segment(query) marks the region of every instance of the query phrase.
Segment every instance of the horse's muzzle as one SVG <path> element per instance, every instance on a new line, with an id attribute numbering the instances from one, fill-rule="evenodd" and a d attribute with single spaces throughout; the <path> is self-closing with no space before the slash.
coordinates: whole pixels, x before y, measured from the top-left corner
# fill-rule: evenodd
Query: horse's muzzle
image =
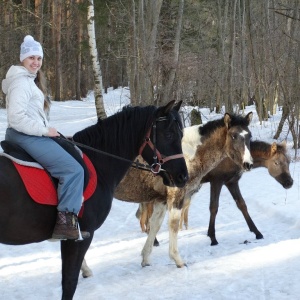
<path id="1" fill-rule="evenodd" d="M 253 163 L 246 162 L 242 164 L 244 165 L 243 166 L 244 170 L 249 171 L 253 168 Z"/>
<path id="2" fill-rule="evenodd" d="M 286 189 L 288 189 L 292 187 L 293 185 L 293 180 L 291 179 L 292 180 L 287 180 L 287 181 L 283 183 L 283 187 Z"/>
<path id="3" fill-rule="evenodd" d="M 189 178 L 188 174 L 181 174 L 177 176 L 176 184 L 175 182 L 176 187 L 181 188 L 183 188 L 186 184 Z"/>
<path id="4" fill-rule="evenodd" d="M 186 184 L 189 178 L 187 173 L 182 173 L 176 176 L 176 178 L 175 178 L 170 174 L 167 172 L 161 172 L 161 177 L 162 175 L 164 185 L 171 187 L 174 187 L 183 188 Z"/>

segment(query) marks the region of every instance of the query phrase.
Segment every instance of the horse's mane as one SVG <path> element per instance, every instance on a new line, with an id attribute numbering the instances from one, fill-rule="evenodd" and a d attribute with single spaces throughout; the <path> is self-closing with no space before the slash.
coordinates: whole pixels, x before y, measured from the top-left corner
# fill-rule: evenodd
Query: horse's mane
<path id="1" fill-rule="evenodd" d="M 207 136 L 211 134 L 215 129 L 226 126 L 225 125 L 224 121 L 224 117 L 222 117 L 222 118 L 214 120 L 208 122 L 202 126 L 199 126 L 199 132 L 201 136 Z M 249 125 L 249 121 L 245 117 L 241 116 L 243 115 L 231 114 L 231 123 L 230 121 L 231 126 L 237 126 L 239 125 L 243 127 L 247 127 Z"/>
<path id="2" fill-rule="evenodd" d="M 267 142 L 255 140 L 250 142 L 250 146 L 251 148 L 255 148 L 257 150 L 265 153 L 269 153 L 270 151 L 271 144 L 267 143 Z M 285 144 L 282 144 L 276 143 L 277 147 L 277 152 L 282 154 L 288 157 L 287 152 L 287 150 Z"/>
<path id="3" fill-rule="evenodd" d="M 142 107 L 138 106 L 134 107 L 130 106 L 126 106 L 121 111 L 114 114 L 105 119 L 98 119 L 97 123 L 86 128 L 76 133 L 73 137 L 74 141 L 99 149 L 117 154 L 121 153 L 126 156 L 132 152 L 131 146 L 139 139 L 141 140 L 146 133 L 154 117 L 154 112 L 158 109 L 154 106 L 148 106 Z"/>

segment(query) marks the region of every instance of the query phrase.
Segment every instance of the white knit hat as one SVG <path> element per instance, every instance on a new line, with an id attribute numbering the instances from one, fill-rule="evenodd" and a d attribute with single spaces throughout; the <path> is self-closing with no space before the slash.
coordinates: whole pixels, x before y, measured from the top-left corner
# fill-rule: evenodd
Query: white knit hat
<path id="1" fill-rule="evenodd" d="M 27 35 L 26 37 L 25 35 L 24 41 L 21 45 L 20 54 L 20 60 L 21 62 L 28 57 L 33 55 L 37 56 L 41 56 L 43 59 L 43 51 L 42 47 L 40 43 L 34 40 L 34 39 L 31 35 Z"/>

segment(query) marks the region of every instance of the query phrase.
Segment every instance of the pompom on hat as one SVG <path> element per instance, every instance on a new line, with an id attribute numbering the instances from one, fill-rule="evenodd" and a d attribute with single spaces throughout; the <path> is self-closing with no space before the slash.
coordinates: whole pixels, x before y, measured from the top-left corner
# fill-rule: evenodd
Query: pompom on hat
<path id="1" fill-rule="evenodd" d="M 21 62 L 28 57 L 33 56 L 31 55 L 37 56 L 41 56 L 43 59 L 43 51 L 42 47 L 40 43 L 34 40 L 34 38 L 30 35 L 26 35 L 23 42 L 21 45 L 20 50 L 20 60 Z"/>

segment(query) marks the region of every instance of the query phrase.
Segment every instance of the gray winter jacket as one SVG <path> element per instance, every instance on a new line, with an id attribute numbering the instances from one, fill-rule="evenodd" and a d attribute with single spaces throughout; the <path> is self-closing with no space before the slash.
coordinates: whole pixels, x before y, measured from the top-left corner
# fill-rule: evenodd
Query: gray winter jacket
<path id="1" fill-rule="evenodd" d="M 36 74 L 30 73 L 24 66 L 11 66 L 6 75 L 6 77 L 2 82 L 2 89 L 6 96 L 6 102 L 8 126 L 18 131 L 29 135 L 42 136 L 48 136 L 48 129 L 49 125 L 47 117 L 44 111 L 44 95 L 40 89 L 36 85 L 34 81 Z"/>

